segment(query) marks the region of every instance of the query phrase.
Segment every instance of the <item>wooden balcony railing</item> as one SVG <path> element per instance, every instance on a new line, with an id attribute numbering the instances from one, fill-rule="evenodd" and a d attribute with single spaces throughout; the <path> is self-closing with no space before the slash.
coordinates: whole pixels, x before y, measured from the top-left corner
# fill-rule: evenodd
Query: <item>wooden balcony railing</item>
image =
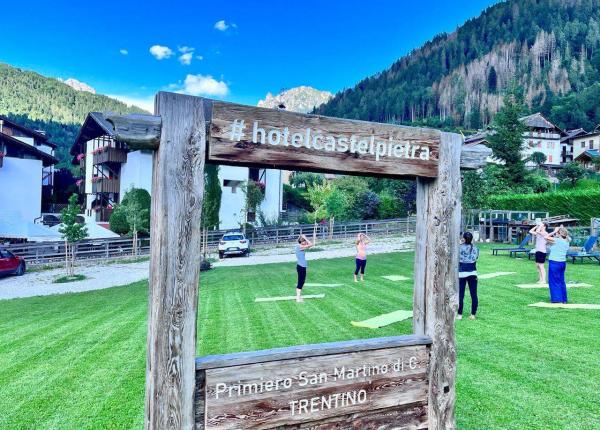
<path id="1" fill-rule="evenodd" d="M 116 163 L 125 163 L 127 160 L 127 152 L 125 149 L 110 147 L 105 147 L 102 151 L 98 153 L 93 155 L 93 164 Z"/>
<path id="2" fill-rule="evenodd" d="M 120 193 L 120 180 L 113 178 L 97 178 L 92 184 L 92 193 Z"/>

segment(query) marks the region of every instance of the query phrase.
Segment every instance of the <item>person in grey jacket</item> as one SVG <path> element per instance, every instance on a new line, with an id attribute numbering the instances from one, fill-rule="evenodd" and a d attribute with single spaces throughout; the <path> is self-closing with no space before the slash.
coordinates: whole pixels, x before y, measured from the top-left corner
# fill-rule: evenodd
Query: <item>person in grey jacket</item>
<path id="1" fill-rule="evenodd" d="M 463 233 L 463 241 L 460 246 L 459 253 L 459 306 L 457 319 L 462 319 L 464 299 L 466 287 L 468 283 L 471 299 L 471 314 L 469 318 L 475 320 L 478 307 L 478 303 L 477 286 L 478 282 L 476 264 L 479 254 L 479 249 L 472 244 L 473 237 L 470 232 Z"/>

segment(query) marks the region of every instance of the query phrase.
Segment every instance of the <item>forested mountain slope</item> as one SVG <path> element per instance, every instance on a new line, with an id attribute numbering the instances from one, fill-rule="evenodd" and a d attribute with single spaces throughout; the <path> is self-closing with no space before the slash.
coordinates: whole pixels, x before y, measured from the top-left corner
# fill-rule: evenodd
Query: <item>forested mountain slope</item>
<path id="1" fill-rule="evenodd" d="M 110 111 L 120 113 L 145 112 L 141 109 L 136 107 L 129 107 L 123 103 L 108 97 L 91 93 L 86 91 L 79 91 L 56 79 L 45 77 L 36 73 L 19 69 L 0 62 L 0 114 L 5 115 L 25 126 L 30 128 L 43 130 L 50 136 L 50 140 L 58 145 L 57 156 L 61 161 L 61 166 L 68 166 L 69 160 L 68 151 L 76 136 L 79 128 L 85 117 L 91 111 Z"/>
<path id="2" fill-rule="evenodd" d="M 354 87 L 336 94 L 332 100 L 315 110 L 320 114 L 386 122 L 421 123 L 439 127 L 456 126 L 475 129 L 487 124 L 502 104 L 502 90 L 514 82 L 523 88 L 527 105 L 533 111 L 540 110 L 561 126 L 567 128 L 583 127 L 591 130 L 600 120 L 600 40 L 600 0 L 511 0 L 489 7 L 478 17 L 468 21 L 451 34 L 439 34 L 431 41 L 395 62 L 390 68 L 360 82 Z"/>

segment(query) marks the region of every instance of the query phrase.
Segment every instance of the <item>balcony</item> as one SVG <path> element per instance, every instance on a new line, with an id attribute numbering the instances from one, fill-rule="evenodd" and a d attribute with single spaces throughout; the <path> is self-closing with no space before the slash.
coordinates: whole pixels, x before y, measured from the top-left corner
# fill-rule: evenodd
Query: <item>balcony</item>
<path id="1" fill-rule="evenodd" d="M 93 179 L 92 186 L 92 193 L 120 193 L 120 179 L 111 178 L 97 177 Z"/>
<path id="2" fill-rule="evenodd" d="M 125 163 L 127 160 L 127 152 L 125 149 L 110 147 L 104 147 L 97 152 L 93 154 L 93 164 L 118 163 Z"/>

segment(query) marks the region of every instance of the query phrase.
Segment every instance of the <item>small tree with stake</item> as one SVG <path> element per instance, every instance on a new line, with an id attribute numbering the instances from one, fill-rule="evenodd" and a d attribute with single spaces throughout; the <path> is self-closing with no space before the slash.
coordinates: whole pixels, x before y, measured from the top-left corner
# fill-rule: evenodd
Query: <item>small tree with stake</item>
<path id="1" fill-rule="evenodd" d="M 61 216 L 62 226 L 58 229 L 65 241 L 65 259 L 67 276 L 74 276 L 75 254 L 75 248 L 78 241 L 85 239 L 88 235 L 86 226 L 77 222 L 77 218 L 80 210 L 77 195 L 73 194 L 69 197 L 68 206 L 61 211 Z"/>
<path id="2" fill-rule="evenodd" d="M 126 219 L 129 226 L 129 233 L 131 234 L 133 242 L 132 251 L 133 256 L 138 254 L 138 232 L 147 233 L 148 231 L 147 227 L 149 223 L 149 209 L 143 208 L 141 202 L 136 198 L 131 198 L 123 207 Z"/>

